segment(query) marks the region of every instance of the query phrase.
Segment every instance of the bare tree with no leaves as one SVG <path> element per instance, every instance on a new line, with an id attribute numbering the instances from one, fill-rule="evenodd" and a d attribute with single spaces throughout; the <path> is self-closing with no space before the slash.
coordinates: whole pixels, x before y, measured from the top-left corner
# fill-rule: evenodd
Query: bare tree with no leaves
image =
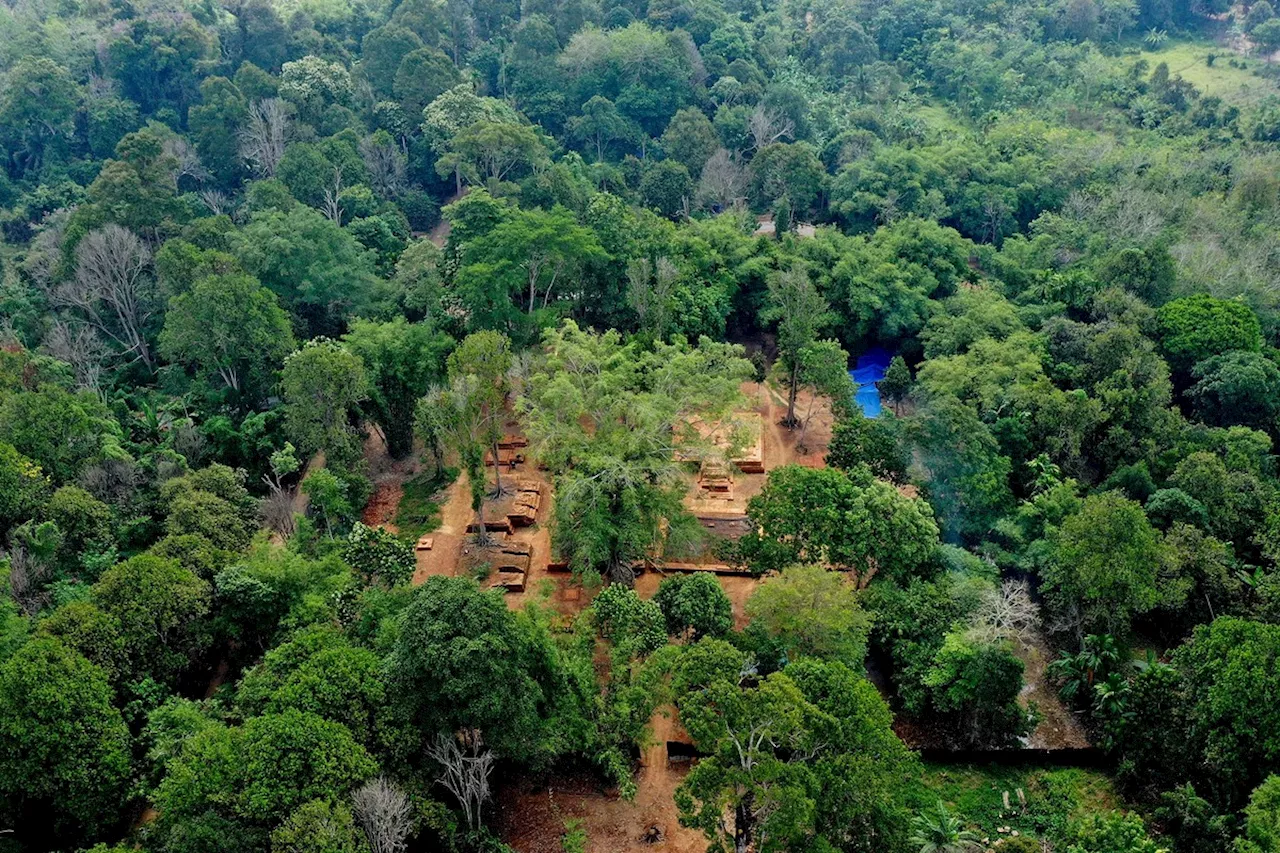
<path id="1" fill-rule="evenodd" d="M 714 152 L 705 164 L 701 174 L 697 190 L 697 198 L 701 205 L 713 205 L 723 209 L 740 206 L 745 202 L 748 179 L 746 170 L 738 159 L 726 149 L 721 148 Z"/>
<path id="2" fill-rule="evenodd" d="M 777 110 L 759 104 L 754 110 L 748 120 L 748 131 L 752 138 L 756 150 L 783 139 L 793 136 L 795 129 L 794 121 Z"/>
<path id="3" fill-rule="evenodd" d="M 662 338 L 667 329 L 671 307 L 671 297 L 680 272 L 667 257 L 660 257 L 655 263 L 646 258 L 633 259 L 627 266 L 628 286 L 627 297 L 630 306 L 636 311 L 641 329 L 652 334 L 658 338 Z"/>
<path id="4" fill-rule="evenodd" d="M 484 804 L 491 798 L 488 778 L 496 757 L 491 750 L 484 750 L 480 731 L 473 729 L 460 731 L 455 735 L 438 734 L 434 742 L 427 750 L 428 756 L 441 765 L 443 772 L 439 781 L 455 796 L 462 808 L 469 828 L 473 830 L 478 828 Z"/>
<path id="5" fill-rule="evenodd" d="M 360 152 L 370 176 L 370 182 L 374 190 L 384 198 L 392 198 L 404 190 L 406 182 L 406 163 L 404 154 L 393 144 L 383 144 L 371 135 L 360 142 Z"/>
<path id="6" fill-rule="evenodd" d="M 332 184 L 324 189 L 323 213 L 335 224 L 342 225 L 342 212 L 341 195 L 343 188 L 342 171 L 340 167 L 334 166 Z"/>
<path id="7" fill-rule="evenodd" d="M 113 342 L 131 362 L 141 360 L 149 371 L 154 370 L 154 359 L 144 331 L 154 308 L 146 272 L 151 257 L 150 251 L 134 233 L 118 225 L 109 224 L 98 230 L 91 232 L 80 241 L 76 253 L 77 263 L 74 278 L 53 289 L 49 297 L 55 306 L 74 310 L 84 321 L 106 340 Z"/>
<path id="8" fill-rule="evenodd" d="M 413 809 L 408 796 L 383 775 L 367 782 L 352 795 L 353 810 L 363 829 L 373 853 L 399 853 L 406 849 L 406 840 L 413 827 Z"/>
<path id="9" fill-rule="evenodd" d="M 43 349 L 51 356 L 72 366 L 78 387 L 96 392 L 100 390 L 100 380 L 107 350 L 92 327 L 82 324 L 71 324 L 59 318 L 53 321 L 43 341 Z"/>
<path id="10" fill-rule="evenodd" d="M 226 193 L 215 189 L 203 189 L 197 194 L 205 205 L 215 216 L 219 216 L 228 213 L 231 207 L 231 203 Z"/>
<path id="11" fill-rule="evenodd" d="M 970 635 L 982 642 L 995 642 L 1001 640 L 1026 640 L 1033 636 L 1040 623 L 1038 607 L 1032 599 L 1026 581 L 1010 581 L 1003 582 L 999 589 L 991 589 L 984 594 L 973 616 L 973 621 L 969 631 Z"/>
<path id="12" fill-rule="evenodd" d="M 289 116 L 285 103 L 277 98 L 270 98 L 251 104 L 248 119 L 240 135 L 240 154 L 256 174 L 262 177 L 274 177 L 288 140 Z"/>
<path id="13" fill-rule="evenodd" d="M 211 177 L 209 172 L 203 165 L 195 148 L 187 140 L 180 137 L 175 137 L 165 141 L 163 147 L 165 154 L 171 158 L 175 165 L 173 176 L 175 182 L 183 177 L 190 177 L 201 184 Z"/>

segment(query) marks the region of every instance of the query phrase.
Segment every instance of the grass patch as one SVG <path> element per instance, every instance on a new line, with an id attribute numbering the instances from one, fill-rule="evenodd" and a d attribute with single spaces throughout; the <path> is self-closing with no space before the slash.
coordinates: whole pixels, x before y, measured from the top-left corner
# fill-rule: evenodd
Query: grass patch
<path id="1" fill-rule="evenodd" d="M 405 482 L 394 520 L 400 535 L 414 539 L 437 528 L 441 524 L 440 503 L 434 499 L 458 477 L 458 470 L 454 468 L 444 468 L 438 471 L 424 472 Z"/>
<path id="2" fill-rule="evenodd" d="M 1127 54 L 1114 58 L 1115 67 L 1127 71 L 1139 59 L 1145 59 L 1152 70 L 1162 61 L 1168 65 L 1171 76 L 1179 75 L 1204 95 L 1220 97 L 1226 103 L 1241 106 L 1254 105 L 1269 95 L 1277 94 L 1280 90 L 1276 83 L 1254 73 L 1253 69 L 1263 67 L 1262 59 L 1242 56 L 1228 48 L 1205 41 L 1171 41 L 1157 50 L 1143 50 L 1137 55 Z M 1213 66 L 1207 64 L 1209 53 L 1217 56 Z M 1231 67 L 1231 60 L 1244 67 Z"/>
<path id="3" fill-rule="evenodd" d="M 1031 766 L 979 765 L 925 763 L 923 776 L 914 797 L 918 809 L 932 808 L 939 799 L 983 836 L 994 840 L 1002 836 L 996 829 L 1007 826 L 1026 836 L 1059 837 L 1072 819 L 1089 812 L 1107 811 L 1118 807 L 1118 799 L 1109 779 L 1100 772 L 1076 768 L 1050 768 Z M 1003 795 L 1007 790 L 1011 807 L 1007 812 L 1004 807 Z M 1022 806 L 1017 794 L 1018 789 L 1023 790 L 1026 805 Z"/>

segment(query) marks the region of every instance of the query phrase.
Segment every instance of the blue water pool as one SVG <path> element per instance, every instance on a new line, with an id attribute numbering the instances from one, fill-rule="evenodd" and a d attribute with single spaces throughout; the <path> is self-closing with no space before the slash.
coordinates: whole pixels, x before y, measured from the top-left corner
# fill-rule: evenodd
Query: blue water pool
<path id="1" fill-rule="evenodd" d="M 879 416 L 882 410 L 881 396 L 876 384 L 883 379 L 893 355 L 890 351 L 881 347 L 872 347 L 858 357 L 854 368 L 848 372 L 856 387 L 855 400 L 865 416 L 871 418 Z"/>

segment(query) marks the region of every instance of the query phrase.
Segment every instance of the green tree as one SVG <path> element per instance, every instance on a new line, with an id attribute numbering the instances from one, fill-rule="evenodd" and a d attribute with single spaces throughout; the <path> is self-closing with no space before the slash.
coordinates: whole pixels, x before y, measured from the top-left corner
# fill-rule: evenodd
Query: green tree
<path id="1" fill-rule="evenodd" d="M 812 565 L 794 565 L 783 570 L 780 575 L 767 577 L 747 601 L 746 614 L 752 626 L 763 631 L 779 645 L 790 659 L 806 656 L 838 660 L 856 669 L 864 660 L 871 617 L 863 611 L 859 594 L 844 575 Z"/>
<path id="2" fill-rule="evenodd" d="M 1129 632 L 1133 617 L 1149 611 L 1160 602 L 1159 571 L 1164 555 L 1161 543 L 1140 505 L 1112 491 L 1087 497 L 1078 511 L 1067 518 L 1052 536 L 1052 556 L 1045 566 L 1042 577 L 1045 596 L 1056 612 L 1081 638 L 1087 633 L 1103 633 L 1124 636 Z"/>
<path id="3" fill-rule="evenodd" d="M 362 39 L 360 55 L 360 69 L 378 94 L 385 96 L 391 94 L 398 69 L 406 55 L 423 47 L 422 39 L 410 29 L 392 24 L 388 24 L 366 33 Z"/>
<path id="4" fill-rule="evenodd" d="M 1206 359 L 1193 367 L 1192 375 L 1197 381 L 1187 392 L 1198 418 L 1205 423 L 1218 426 L 1241 425 L 1272 433 L 1277 430 L 1277 419 L 1280 415 L 1280 369 L 1270 360 L 1257 353 L 1236 351 Z"/>
<path id="5" fill-rule="evenodd" d="M 612 144 L 634 137 L 639 131 L 628 120 L 619 113 L 614 103 L 601 95 L 594 95 L 582 106 L 581 114 L 570 119 L 568 123 L 568 129 L 572 137 L 591 147 L 597 163 L 604 162 Z"/>
<path id="6" fill-rule="evenodd" d="M 703 636 L 722 636 L 733 627 L 732 605 L 716 577 L 708 573 L 694 573 L 685 575 L 674 575 L 663 580 L 653 598 L 663 613 L 668 633 L 697 639 Z"/>
<path id="7" fill-rule="evenodd" d="M 641 172 L 639 187 L 640 198 L 644 206 L 670 219 L 679 219 L 687 215 L 691 204 L 694 186 L 692 177 L 685 166 L 673 160 L 661 160 L 647 162 Z"/>
<path id="8" fill-rule="evenodd" d="M 447 369 L 450 380 L 457 386 L 462 383 L 472 390 L 466 407 L 475 410 L 478 419 L 476 437 L 493 459 L 495 480 L 494 496 L 503 495 L 500 467 L 497 463 L 499 455 L 499 443 L 504 435 L 508 400 L 511 392 L 511 381 L 509 377 L 513 364 L 510 342 L 503 334 L 490 331 L 471 333 L 448 356 Z"/>
<path id="9" fill-rule="evenodd" d="M 834 469 L 811 469 L 790 465 L 771 471 L 762 491 L 749 501 L 747 513 L 753 529 L 739 542 L 746 560 L 757 571 L 775 571 L 796 563 L 812 563 L 838 570 L 853 572 L 863 585 L 876 574 L 901 580 L 919 569 L 933 552 L 939 532 L 927 504 L 917 498 L 907 498 L 890 485 L 873 479 L 865 469 L 848 474 Z"/>
<path id="10" fill-rule="evenodd" d="M 109 682 L 115 683 L 126 668 L 126 651 L 119 620 L 105 612 L 89 601 L 74 601 L 63 605 L 41 620 L 38 626 L 39 634 L 53 637 L 61 641 L 67 648 L 80 654 L 103 671 Z"/>
<path id="11" fill-rule="evenodd" d="M 300 806 L 315 799 L 340 800 L 358 784 L 377 773 L 377 765 L 343 725 L 312 714 L 292 710 L 251 718 L 242 727 L 228 728 L 216 724 L 190 736 L 170 766 L 154 797 L 161 814 L 157 827 L 170 844 L 185 844 L 216 827 L 234 833 L 240 849 L 266 849 L 266 831 L 283 822 Z"/>
<path id="12" fill-rule="evenodd" d="M 907 431 L 915 457 L 924 470 L 929 487 L 929 499 L 937 514 L 942 528 L 948 536 L 966 536 L 976 539 L 985 534 L 1001 515 L 1012 508 L 1012 495 L 1009 485 L 1010 459 L 1000 453 L 1000 448 L 990 430 L 973 409 L 949 394 L 932 396 L 925 401 Z"/>
<path id="13" fill-rule="evenodd" d="M 1115 851 L 1128 851 L 1132 853 L 1161 853 L 1164 849 L 1148 836 L 1142 819 L 1136 814 L 1122 814 L 1116 811 L 1106 814 L 1088 814 L 1068 829 L 1067 853 L 1111 853 Z"/>
<path id="14" fill-rule="evenodd" d="M 366 584 L 371 584 L 376 579 L 389 586 L 407 583 L 412 577 L 416 564 L 415 554 L 412 543 L 401 538 L 380 527 L 370 528 L 356 521 L 343 548 L 343 558 L 363 579 Z"/>
<path id="15" fill-rule="evenodd" d="M 350 493 L 350 483 L 327 468 L 319 468 L 309 472 L 301 484 L 301 491 L 309 497 L 311 507 L 321 516 L 326 534 L 332 538 L 338 529 L 352 522 L 358 511 L 354 498 Z"/>
<path id="16" fill-rule="evenodd" d="M 900 406 L 909 394 L 912 386 L 912 378 L 910 370 L 901 356 L 895 355 L 891 360 L 884 377 L 878 385 L 879 390 L 890 402 L 896 414 L 900 414 Z"/>
<path id="17" fill-rule="evenodd" d="M 720 140 L 711 122 L 700 109 L 689 107 L 677 111 L 663 133 L 661 143 L 666 156 L 682 164 L 690 175 L 696 176 L 701 174 L 706 163 L 720 146 Z"/>
<path id="18" fill-rule="evenodd" d="M 876 477 L 897 483 L 907 481 L 907 459 L 899 443 L 899 432 L 893 424 L 885 419 L 866 418 L 858 411 L 837 421 L 828 444 L 827 465 L 849 472 L 860 466 L 867 466 Z"/>
<path id="19" fill-rule="evenodd" d="M 271 832 L 271 849 L 280 853 L 367 853 L 369 847 L 348 806 L 323 799 L 316 799 L 301 805 L 277 828 Z"/>
<path id="20" fill-rule="evenodd" d="M 106 613 L 118 620 L 128 659 L 128 674 L 133 679 L 150 676 L 161 682 L 172 683 L 201 649 L 204 638 L 203 620 L 210 610 L 210 585 L 174 561 L 142 553 L 105 571 L 92 588 L 92 600 Z"/>
<path id="21" fill-rule="evenodd" d="M 411 452 L 413 435 L 413 411 L 416 401 L 443 378 L 445 357 L 454 345 L 454 340 L 426 323 L 408 323 L 401 317 L 385 323 L 361 320 L 354 321 L 343 342 L 363 362 L 369 381 L 369 395 L 367 406 L 374 421 L 382 428 L 389 454 L 394 458 L 402 458 Z"/>
<path id="22" fill-rule="evenodd" d="M 791 220 L 806 216 L 815 206 L 824 188 L 826 176 L 825 169 L 813 149 L 805 142 L 791 144 L 775 143 L 767 145 L 756 153 L 751 162 L 751 194 L 753 206 L 759 209 L 771 208 L 778 200 L 785 199 L 789 207 Z"/>
<path id="23" fill-rule="evenodd" d="M 10 394 L 0 404 L 0 432 L 17 451 L 35 462 L 57 483 L 73 480 L 87 463 L 96 458 L 107 441 L 119 437 L 119 428 L 100 401 L 91 392 L 70 393 L 55 385 L 47 384 L 34 391 Z"/>
<path id="24" fill-rule="evenodd" d="M 229 274 L 199 279 L 189 292 L 178 294 L 171 300 L 160 339 L 161 352 L 166 358 L 183 364 L 249 402 L 260 401 L 270 389 L 280 364 L 295 347 L 290 323 L 275 294 L 249 275 Z"/>
<path id="25" fill-rule="evenodd" d="M 44 502 L 49 490 L 49 482 L 42 472 L 39 465 L 16 450 L 10 443 L 0 443 L 0 537 L 5 536 L 11 527 L 33 516 L 38 507 Z"/>
<path id="26" fill-rule="evenodd" d="M 470 312 L 469 323 L 471 328 L 503 331 L 514 337 L 523 337 L 535 331 L 541 317 L 573 302 L 575 285 L 586 264 L 605 257 L 595 233 L 577 223 L 571 212 L 561 208 L 549 210 L 516 211 L 505 217 L 486 233 L 465 243 L 456 282 L 459 295 Z M 519 317 L 522 308 L 526 319 Z"/>
<path id="27" fill-rule="evenodd" d="M 80 89 L 66 69 L 47 57 L 28 56 L 22 58 L 7 71 L 5 88 L 0 101 L 0 141 L 3 145 L 8 173 L 15 179 L 39 170 L 51 155 L 56 159 L 72 131 L 74 115 L 80 96 Z"/>
<path id="28" fill-rule="evenodd" d="M 302 119 L 317 125 L 326 107 L 333 105 L 345 105 L 352 99 L 353 89 L 350 73 L 339 64 L 314 55 L 309 55 L 295 61 L 283 63 L 280 76 L 279 93 L 282 98 L 296 106 Z"/>
<path id="29" fill-rule="evenodd" d="M 306 456 L 322 450 L 335 463 L 353 460 L 359 455 L 358 433 L 350 424 L 358 406 L 368 395 L 368 383 L 364 365 L 360 358 L 338 342 L 321 337 L 306 342 L 285 360 L 281 382 L 284 400 L 284 429 L 291 439 Z"/>
<path id="30" fill-rule="evenodd" d="M 260 664 L 247 672 L 236 689 L 235 702 L 245 717 L 284 712 L 291 710 L 313 714 L 345 726 L 360 743 L 373 749 L 389 731 L 385 728 L 386 692 L 382 676 L 383 661 L 370 650 L 353 645 L 331 626 L 315 626 L 298 631 L 288 642 L 269 650 Z"/>
<path id="31" fill-rule="evenodd" d="M 769 299 L 767 307 L 761 314 L 763 320 L 778 323 L 778 356 L 788 376 L 788 406 L 784 425 L 792 429 L 800 424 L 795 414 L 795 403 L 800 381 L 801 353 L 815 342 L 819 333 L 832 319 L 827 303 L 815 286 L 805 264 L 798 262 L 770 278 L 768 291 Z"/>
<path id="32" fill-rule="evenodd" d="M 1266 698 L 1278 685 L 1274 663 L 1280 656 L 1280 626 L 1221 616 L 1211 624 L 1198 627 L 1191 640 L 1174 652 L 1173 664 L 1182 674 L 1182 699 L 1188 716 L 1179 735 L 1179 727 L 1165 727 L 1165 737 L 1170 738 L 1167 750 L 1187 753 L 1227 795 L 1227 801 L 1242 802 L 1249 791 L 1259 783 L 1280 754 L 1277 706 Z"/>
<path id="33" fill-rule="evenodd" d="M 1236 843 L 1236 853 L 1273 853 L 1280 850 L 1280 776 L 1272 774 L 1250 794 L 1249 803 L 1245 810 L 1245 823 L 1243 835 Z"/>
<path id="34" fill-rule="evenodd" d="M 810 792 L 814 782 L 809 768 L 802 761 L 789 762 L 781 755 L 809 753 L 819 745 L 821 736 L 813 724 L 817 712 L 786 673 L 774 673 L 747 689 L 726 680 L 716 680 L 702 689 L 686 694 L 679 702 L 681 721 L 705 757 L 690 771 L 674 795 L 682 824 L 703 830 L 716 849 L 785 849 L 812 831 L 814 806 Z"/>
<path id="35" fill-rule="evenodd" d="M 38 846 L 56 842 L 75 846 L 118 824 L 119 806 L 126 794 L 130 771 L 129 732 L 118 710 L 112 705 L 113 693 L 102 670 L 52 637 L 32 639 L 0 667 L 0 792 L 4 793 L 0 813 L 22 842 Z"/>
<path id="36" fill-rule="evenodd" d="M 248 103 L 238 88 L 227 77 L 207 77 L 200 85 L 200 103 L 191 107 L 188 113 L 188 123 L 193 141 L 202 163 L 210 170 L 220 186 L 233 186 L 243 174 L 243 160 L 240 156 L 238 132 L 248 117 Z"/>
<path id="37" fill-rule="evenodd" d="M 445 153 L 436 161 L 436 170 L 441 177 L 457 173 L 469 183 L 483 185 L 496 195 L 501 194 L 504 182 L 509 183 L 527 171 L 547 163 L 548 155 L 538 134 L 529 126 L 513 122 L 479 120 L 463 128 L 451 138 Z"/>
<path id="38" fill-rule="evenodd" d="M 1257 25 L 1250 33 L 1250 37 L 1269 65 L 1272 61 L 1273 56 L 1280 48 L 1280 20 L 1272 18 Z"/>
<path id="39" fill-rule="evenodd" d="M 682 722 L 704 755 L 674 794 L 682 824 L 702 829 L 716 849 L 788 850 L 814 835 L 837 840 L 849 850 L 899 849 L 906 841 L 907 818 L 902 806 L 901 774 L 912 772 L 909 754 L 890 729 L 891 713 L 872 685 L 843 664 L 803 660 L 761 679 L 742 679 L 743 654 L 709 639 L 687 649 L 673 678 Z"/>
<path id="40" fill-rule="evenodd" d="M 231 248 L 248 273 L 255 276 L 279 297 L 285 307 L 299 317 L 310 334 L 341 333 L 346 317 L 367 311 L 373 303 L 377 284 L 372 255 L 359 244 L 354 235 L 315 210 L 298 204 L 286 210 L 269 209 L 256 212 L 245 226 L 231 234 Z"/>
<path id="41" fill-rule="evenodd" d="M 665 617 L 660 607 L 654 601 L 641 599 L 634 589 L 621 584 L 610 584 L 600 591 L 592 601 L 592 611 L 603 636 L 628 655 L 644 655 L 659 649 L 667 643 L 668 635 Z"/>
<path id="42" fill-rule="evenodd" d="M 68 572 L 77 572 L 82 566 L 82 557 L 92 554 L 108 553 L 114 544 L 114 516 L 109 506 L 78 486 L 66 485 L 54 492 L 44 509 L 43 517 L 56 525 L 61 536 L 59 548 L 60 562 Z"/>
<path id="43" fill-rule="evenodd" d="M 400 633 L 387 664 L 387 686 L 392 700 L 400 705 L 426 742 L 439 732 L 451 733 L 464 728 L 476 728 L 500 755 L 516 760 L 527 759 L 548 745 L 539 740 L 539 714 L 546 696 L 530 670 L 535 650 L 500 597 L 500 592 L 482 591 L 473 580 L 431 576 L 415 593 L 401 624 Z"/>
<path id="44" fill-rule="evenodd" d="M 392 90 L 406 116 L 421 116 L 427 104 L 459 83 L 459 74 L 457 66 L 443 51 L 432 47 L 422 47 L 404 56 L 395 73 Z"/>
<path id="45" fill-rule="evenodd" d="M 1233 351 L 1259 352 L 1262 341 L 1261 329 L 1257 316 L 1247 305 L 1240 301 L 1219 299 L 1203 294 L 1175 299 L 1161 307 L 1157 314 L 1160 344 L 1175 374 L 1184 377 L 1189 376 L 1193 367 L 1204 360 Z"/>
<path id="46" fill-rule="evenodd" d="M 922 682 L 928 688 L 933 707 L 950 723 L 961 742 L 974 746 L 1005 746 L 1026 734 L 1029 728 L 1029 718 L 1017 701 L 1022 689 L 1024 665 L 1014 654 L 1009 642 L 986 642 L 954 632 L 947 634 Z"/>

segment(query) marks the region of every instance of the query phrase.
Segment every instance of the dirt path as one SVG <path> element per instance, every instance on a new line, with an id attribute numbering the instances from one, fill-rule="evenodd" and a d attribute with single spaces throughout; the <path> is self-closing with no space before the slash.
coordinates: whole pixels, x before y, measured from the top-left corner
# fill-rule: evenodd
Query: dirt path
<path id="1" fill-rule="evenodd" d="M 1091 745 L 1080 721 L 1063 703 L 1047 674 L 1046 669 L 1052 658 L 1052 652 L 1043 636 L 1038 635 L 1029 642 L 1021 641 L 1016 644 L 1015 653 L 1025 666 L 1024 685 L 1019 697 L 1023 704 L 1034 702 L 1042 716 L 1040 722 L 1028 737 L 1027 746 L 1031 748 L 1046 749 L 1083 748 Z"/>

